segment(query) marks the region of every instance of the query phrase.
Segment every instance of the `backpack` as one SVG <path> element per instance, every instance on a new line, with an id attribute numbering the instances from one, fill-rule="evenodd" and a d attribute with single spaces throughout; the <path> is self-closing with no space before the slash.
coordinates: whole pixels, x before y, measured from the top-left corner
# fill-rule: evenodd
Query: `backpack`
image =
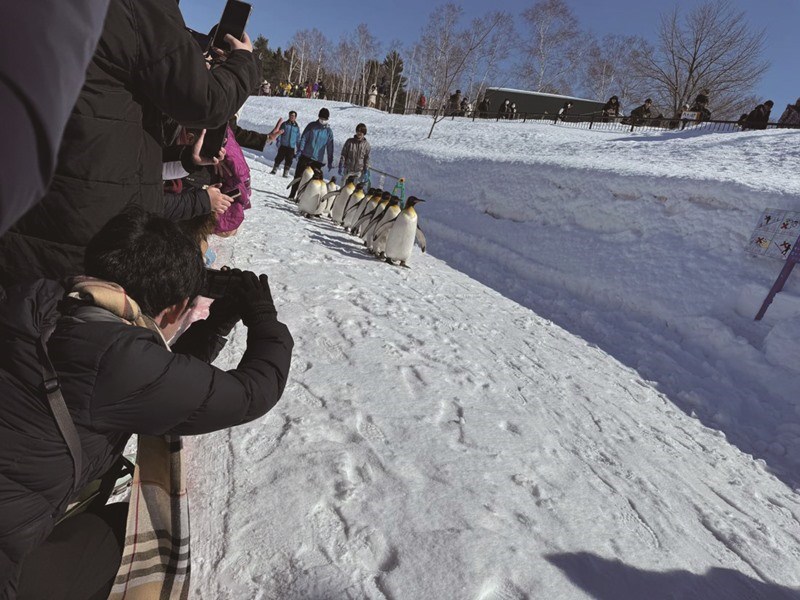
<path id="1" fill-rule="evenodd" d="M 239 191 L 240 195 L 226 212 L 218 217 L 215 233 L 225 233 L 230 232 L 238 228 L 244 220 L 244 210 L 251 208 L 250 198 L 251 194 L 250 179 L 250 171 L 241 148 L 235 139 L 234 133 L 229 126 L 227 130 L 226 155 L 221 165 L 223 173 L 221 184 L 221 190 L 228 191 L 235 188 Z"/>

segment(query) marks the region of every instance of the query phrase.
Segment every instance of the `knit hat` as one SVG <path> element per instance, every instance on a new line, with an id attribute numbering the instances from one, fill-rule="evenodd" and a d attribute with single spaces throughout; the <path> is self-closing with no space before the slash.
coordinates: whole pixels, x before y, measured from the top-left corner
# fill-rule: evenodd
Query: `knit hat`
<path id="1" fill-rule="evenodd" d="M 328 109 L 326 108 L 322 108 L 319 112 L 318 117 L 321 119 L 328 119 L 330 118 L 330 114 Z"/>

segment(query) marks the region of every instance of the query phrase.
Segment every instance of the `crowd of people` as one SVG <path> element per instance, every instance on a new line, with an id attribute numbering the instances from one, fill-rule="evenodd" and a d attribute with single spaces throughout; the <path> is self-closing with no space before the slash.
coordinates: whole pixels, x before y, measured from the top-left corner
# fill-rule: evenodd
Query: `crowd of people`
<path id="1" fill-rule="evenodd" d="M 78 2 L 67 0 L 40 0 L 19 18 L 18 41 L 37 38 L 43 14 L 59 23 L 39 52 L 0 57 L 0 94 L 8 111 L 11 158 L 0 180 L 0 409 L 0 596 L 1 600 L 130 597 L 187 597 L 189 586 L 188 518 L 180 436 L 201 434 L 242 424 L 265 415 L 282 396 L 290 368 L 293 339 L 279 319 L 267 275 L 232 269 L 213 269 L 212 236 L 234 235 L 250 205 L 249 170 L 241 148 L 262 151 L 271 142 L 305 151 L 292 116 L 267 133 L 240 128 L 236 113 L 260 83 L 260 68 L 248 36 L 226 36 L 223 47 L 206 51 L 186 28 L 177 3 L 158 0 Z M 246 348 L 237 367 L 226 371 L 210 365 L 240 321 L 247 330 Z M 130 502 L 106 504 L 118 478 L 130 469 L 122 453 L 131 435 L 139 435 Z M 316 153 L 322 140 L 316 127 L 306 143 Z M 41 89 L 41 80 L 51 80 L 50 89 Z"/>
<path id="2" fill-rule="evenodd" d="M 257 95 L 262 96 L 273 96 L 313 99 L 327 99 L 327 92 L 324 83 L 320 81 L 313 82 L 307 81 L 303 84 L 284 81 L 279 82 L 273 87 L 269 81 L 263 80 L 257 88 Z"/>

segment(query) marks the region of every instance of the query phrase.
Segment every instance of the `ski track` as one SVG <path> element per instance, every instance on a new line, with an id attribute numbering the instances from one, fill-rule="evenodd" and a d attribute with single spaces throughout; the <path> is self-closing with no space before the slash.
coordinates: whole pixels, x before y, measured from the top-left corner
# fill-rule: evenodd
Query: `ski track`
<path id="1" fill-rule="evenodd" d="M 648 383 L 597 348 L 415 249 L 408 269 L 394 268 L 370 258 L 357 241 L 325 221 L 300 219 L 293 204 L 279 198 L 287 180 L 267 175 L 262 164 L 253 161 L 253 206 L 238 237 L 214 243 L 221 263 L 268 273 L 281 320 L 288 324 L 296 341 L 291 375 L 283 398 L 267 417 L 240 427 L 191 440 L 188 447 L 193 536 L 193 598 L 402 600 L 417 597 L 498 600 L 591 598 L 542 557 L 547 552 L 593 552 L 653 571 L 680 569 L 700 574 L 713 567 L 731 568 L 763 582 L 800 587 L 800 500 L 759 463 L 730 446 L 721 434 L 686 416 Z M 245 346 L 245 330 L 239 325 L 217 365 L 232 369 Z"/>

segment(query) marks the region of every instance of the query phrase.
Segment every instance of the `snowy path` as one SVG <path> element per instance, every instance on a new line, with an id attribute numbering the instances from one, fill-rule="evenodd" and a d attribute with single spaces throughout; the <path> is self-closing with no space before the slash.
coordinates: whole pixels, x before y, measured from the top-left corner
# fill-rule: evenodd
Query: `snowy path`
<path id="1" fill-rule="evenodd" d="M 202 598 L 406 600 L 422 598 L 488 600 L 600 598 L 622 600 L 646 598 L 763 599 L 800 598 L 800 498 L 756 461 L 729 444 L 722 435 L 684 414 L 633 371 L 598 349 L 434 258 L 415 252 L 408 271 L 371 260 L 360 245 L 327 222 L 299 219 L 294 206 L 279 197 L 287 180 L 270 176 L 262 163 L 253 162 L 253 206 L 241 234 L 218 245 L 219 262 L 268 273 L 281 319 L 289 325 L 296 342 L 292 371 L 283 401 L 265 418 L 246 426 L 189 441 L 195 596 Z M 244 347 L 241 327 L 217 364 L 231 368 Z"/>

